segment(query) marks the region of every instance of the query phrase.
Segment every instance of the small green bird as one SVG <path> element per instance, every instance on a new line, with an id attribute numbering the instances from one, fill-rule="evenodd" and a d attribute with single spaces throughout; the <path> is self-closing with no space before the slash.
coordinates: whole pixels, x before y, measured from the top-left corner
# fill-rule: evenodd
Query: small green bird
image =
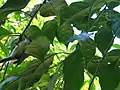
<path id="1" fill-rule="evenodd" d="M 6 62 L 11 60 L 15 60 L 14 64 L 15 63 L 17 63 L 18 66 L 23 60 L 29 56 L 26 52 L 25 54 L 25 49 L 26 45 L 30 44 L 30 40 L 26 38 L 26 39 L 22 41 L 17 45 L 16 46 L 11 53 L 10 56 L 1 60 L 0 59 L 0 63 Z"/>

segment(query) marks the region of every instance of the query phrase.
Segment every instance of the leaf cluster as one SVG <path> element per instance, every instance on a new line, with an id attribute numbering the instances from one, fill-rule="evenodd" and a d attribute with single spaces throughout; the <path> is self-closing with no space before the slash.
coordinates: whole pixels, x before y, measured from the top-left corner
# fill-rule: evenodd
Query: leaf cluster
<path id="1" fill-rule="evenodd" d="M 35 5 L 35 8 L 30 8 L 29 4 L 35 2 L 31 0 L 8 0 L 1 6 L 0 11 L 0 46 L 1 58 L 8 56 L 10 51 L 12 51 L 16 44 L 20 40 L 24 40 L 26 37 L 31 40 L 30 44 L 25 47 L 25 53 L 26 53 L 33 57 L 28 57 L 20 66 L 15 68 L 13 64 L 10 63 L 7 72 L 5 76 L 5 80 L 1 82 L 0 87 L 4 90 L 34 90 L 38 88 L 41 90 L 97 90 L 100 88 L 103 90 L 119 90 L 120 88 L 119 81 L 120 83 L 120 67 L 119 69 L 120 63 L 120 45 L 115 43 L 116 38 L 120 38 L 120 13 L 114 10 L 114 8 L 120 5 L 120 0 L 85 0 L 72 3 L 68 6 L 65 0 L 44 0 L 42 4 Z M 9 76 L 13 76 L 14 75 L 19 77 L 15 80 L 4 81 L 8 80 Z M 28 7 L 32 10 L 27 11 L 23 10 Z M 3 71 L 6 71 L 5 67 L 3 67 Z M 1 71 L 1 79 L 3 75 Z M 77 34 L 75 33 L 77 28 Z M 93 16 L 96 15 L 96 17 Z"/>

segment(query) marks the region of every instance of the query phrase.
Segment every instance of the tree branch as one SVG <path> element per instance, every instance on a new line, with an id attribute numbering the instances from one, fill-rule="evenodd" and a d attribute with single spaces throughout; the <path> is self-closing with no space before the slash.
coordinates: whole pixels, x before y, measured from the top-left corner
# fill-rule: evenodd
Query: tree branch
<path id="1" fill-rule="evenodd" d="M 69 54 L 71 53 L 63 52 L 57 52 L 59 53 L 55 53 L 50 55 L 43 59 L 45 60 L 49 58 L 50 58 L 55 55 L 62 54 L 62 53 L 65 54 Z"/>
<path id="2" fill-rule="evenodd" d="M 5 76 L 8 68 L 9 62 L 7 62 L 6 66 L 3 77 L 2 82 L 5 78 Z"/>
<path id="3" fill-rule="evenodd" d="M 105 4 L 105 6 L 103 10 L 99 13 L 96 19 L 89 29 L 90 32 L 94 27 L 93 27 L 99 19 L 100 17 L 104 12 L 106 10 L 107 4 Z"/>
<path id="4" fill-rule="evenodd" d="M 105 51 L 101 60 L 100 60 L 95 72 L 91 81 L 89 85 L 89 86 L 88 90 L 90 90 L 93 82 L 95 78 L 97 75 L 102 63 L 106 56 L 108 51 L 111 46 L 111 45 L 114 40 L 116 36 L 117 35 L 114 35 L 109 44 Z"/>
<path id="5" fill-rule="evenodd" d="M 21 41 L 24 34 L 26 32 L 30 25 L 34 17 L 35 17 L 42 5 L 46 3 L 46 0 L 44 0 L 43 3 L 38 5 L 38 9 L 37 7 L 36 10 L 34 14 L 33 15 L 25 28 L 19 38 L 19 42 L 18 40 L 19 43 Z"/>

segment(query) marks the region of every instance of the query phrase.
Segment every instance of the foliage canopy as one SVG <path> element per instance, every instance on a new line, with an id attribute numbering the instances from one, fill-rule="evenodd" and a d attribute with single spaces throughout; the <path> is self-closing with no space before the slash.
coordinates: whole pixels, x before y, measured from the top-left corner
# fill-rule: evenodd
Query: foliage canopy
<path id="1" fill-rule="evenodd" d="M 11 60 L 5 61 L 0 64 L 1 69 L 0 74 L 0 79 L 1 81 L 0 86 L 0 90 L 120 90 L 120 44 L 115 43 L 116 38 L 120 38 L 120 13 L 114 10 L 114 8 L 120 5 L 120 0 L 83 0 L 76 2 L 72 3 L 68 5 L 65 0 L 41 0 L 40 4 L 36 3 L 37 0 L 8 0 L 5 2 L 2 0 L 0 2 L 0 50 L 1 54 L 0 55 L 1 60 L 6 57 L 8 57 L 17 45 L 19 47 L 21 42 L 24 43 L 27 38 L 30 42 L 24 46 L 24 53 L 23 57 L 20 56 Z M 12 60 L 16 58 L 17 60 Z"/>

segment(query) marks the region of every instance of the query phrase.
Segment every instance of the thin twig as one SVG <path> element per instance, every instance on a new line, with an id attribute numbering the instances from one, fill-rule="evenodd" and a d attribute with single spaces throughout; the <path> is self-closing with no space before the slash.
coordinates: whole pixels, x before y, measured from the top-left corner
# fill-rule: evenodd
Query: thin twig
<path id="1" fill-rule="evenodd" d="M 46 0 L 44 0 L 43 3 L 38 5 L 38 7 L 33 15 L 25 28 L 19 38 L 19 40 L 20 42 L 22 38 L 25 32 L 26 32 L 30 25 L 34 17 L 35 17 L 42 5 L 46 3 Z"/>
<path id="2" fill-rule="evenodd" d="M 44 60 L 48 60 L 46 59 L 50 58 L 55 55 L 61 54 L 65 53 L 63 54 L 69 54 L 71 53 L 63 52 L 60 52 L 52 54 L 44 59 Z"/>
<path id="3" fill-rule="evenodd" d="M 95 21 L 91 26 L 89 30 L 90 32 L 94 27 L 94 26 L 99 19 L 100 17 L 104 12 L 106 10 L 107 4 L 106 4 L 104 8 L 98 15 Z"/>
<path id="4" fill-rule="evenodd" d="M 95 78 L 97 75 L 102 63 L 106 56 L 108 51 L 111 46 L 111 45 L 114 40 L 116 36 L 117 35 L 113 36 L 113 37 L 110 42 L 103 55 L 102 59 L 100 60 L 95 72 L 91 81 L 89 85 L 89 86 L 88 90 L 90 90 L 93 82 Z"/>
<path id="5" fill-rule="evenodd" d="M 13 33 L 11 34 L 7 35 L 9 36 L 20 36 L 22 34 L 18 33 Z"/>
<path id="6" fill-rule="evenodd" d="M 93 4 L 90 8 L 89 10 L 88 23 L 88 30 L 90 26 L 90 20 L 92 12 L 93 9 L 95 4 L 96 4 L 96 0 L 95 0 Z"/>
<path id="7" fill-rule="evenodd" d="M 3 75 L 3 79 L 2 82 L 5 78 L 5 76 L 8 68 L 9 62 L 7 62 L 5 70 Z"/>

